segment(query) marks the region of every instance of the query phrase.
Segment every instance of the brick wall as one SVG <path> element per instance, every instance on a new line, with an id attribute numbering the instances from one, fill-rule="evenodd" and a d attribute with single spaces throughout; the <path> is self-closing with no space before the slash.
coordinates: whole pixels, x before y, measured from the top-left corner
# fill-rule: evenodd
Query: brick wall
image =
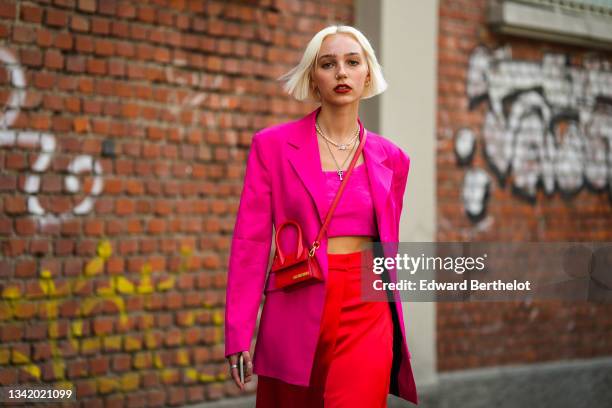
<path id="1" fill-rule="evenodd" d="M 0 1 L 0 98 L 5 106 L 0 127 L 0 385 L 34 382 L 75 385 L 80 406 L 170 406 L 237 395 L 237 388 L 226 378 L 227 366 L 223 354 L 223 311 L 227 254 L 241 187 L 245 161 L 252 134 L 260 128 L 304 115 L 313 107 L 289 100 L 275 79 L 299 60 L 303 48 L 314 33 L 332 21 L 352 22 L 352 1 L 294 1 L 288 0 L 200 1 L 155 0 L 134 2 L 82 0 Z"/>
<path id="2" fill-rule="evenodd" d="M 439 9 L 437 147 L 437 240 L 445 241 L 612 241 L 612 154 L 603 158 L 596 153 L 612 152 L 612 53 L 496 34 L 486 26 L 486 0 L 442 0 Z M 552 301 L 527 303 L 437 303 L 438 370 L 443 371 L 475 367 L 592 357 L 612 354 L 612 314 L 610 305 Z M 556 139 L 557 164 L 546 163 L 540 151 L 531 146 L 547 125 Z M 504 154 L 503 142 L 510 134 L 519 145 L 509 156 Z M 463 198 L 464 189 L 472 194 L 468 200 Z"/>

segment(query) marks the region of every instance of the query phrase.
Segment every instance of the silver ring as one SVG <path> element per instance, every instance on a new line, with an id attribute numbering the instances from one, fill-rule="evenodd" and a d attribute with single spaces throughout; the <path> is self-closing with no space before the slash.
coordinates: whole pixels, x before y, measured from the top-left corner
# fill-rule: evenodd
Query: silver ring
<path id="1" fill-rule="evenodd" d="M 231 369 L 236 368 L 238 368 L 238 365 L 236 364 L 232 364 L 230 367 Z"/>

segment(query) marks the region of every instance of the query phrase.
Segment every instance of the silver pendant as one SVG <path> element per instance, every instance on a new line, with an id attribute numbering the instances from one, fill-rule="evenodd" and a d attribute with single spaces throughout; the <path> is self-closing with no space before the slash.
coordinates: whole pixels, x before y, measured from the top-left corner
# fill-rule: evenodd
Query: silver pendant
<path id="1" fill-rule="evenodd" d="M 348 149 L 348 145 L 346 144 L 340 144 L 339 146 L 338 144 L 338 149 L 341 150 L 346 150 Z"/>
<path id="2" fill-rule="evenodd" d="M 342 181 L 343 179 L 343 172 L 342 170 L 338 170 L 339 179 Z"/>

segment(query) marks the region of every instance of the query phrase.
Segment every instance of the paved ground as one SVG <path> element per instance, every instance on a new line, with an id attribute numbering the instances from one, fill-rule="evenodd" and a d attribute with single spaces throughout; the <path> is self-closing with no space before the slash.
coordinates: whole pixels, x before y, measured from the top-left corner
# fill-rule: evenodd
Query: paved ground
<path id="1" fill-rule="evenodd" d="M 418 407 L 423 408 L 594 408 L 612 408 L 612 357 L 586 360 L 577 360 L 531 365 L 501 367 L 486 369 L 468 370 L 439 375 L 437 384 L 419 386 L 419 402 Z M 254 408 L 254 398 L 241 398 L 223 402 L 192 405 L 188 408 Z M 407 408 L 415 405 L 390 396 L 388 408 Z"/>

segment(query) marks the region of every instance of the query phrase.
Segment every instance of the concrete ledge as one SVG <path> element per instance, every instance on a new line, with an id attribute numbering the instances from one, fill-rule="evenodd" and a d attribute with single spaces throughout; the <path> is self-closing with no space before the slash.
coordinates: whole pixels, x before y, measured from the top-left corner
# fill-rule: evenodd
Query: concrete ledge
<path id="1" fill-rule="evenodd" d="M 608 49 L 612 49 L 612 20 L 609 16 L 597 15 L 584 11 L 565 12 L 559 8 L 530 5 L 514 0 L 497 0 L 489 2 L 488 17 L 488 22 L 494 30 L 501 33 L 586 46 Z"/>
<path id="2" fill-rule="evenodd" d="M 431 408 L 460 406 L 464 408 L 489 408 L 493 406 L 498 408 L 541 407 L 602 408 L 612 406 L 612 357 L 595 359 L 562 361 L 529 365 L 497 367 L 453 372 L 439 374 L 439 382 L 434 385 L 418 388 L 422 399 L 419 406 Z"/>

